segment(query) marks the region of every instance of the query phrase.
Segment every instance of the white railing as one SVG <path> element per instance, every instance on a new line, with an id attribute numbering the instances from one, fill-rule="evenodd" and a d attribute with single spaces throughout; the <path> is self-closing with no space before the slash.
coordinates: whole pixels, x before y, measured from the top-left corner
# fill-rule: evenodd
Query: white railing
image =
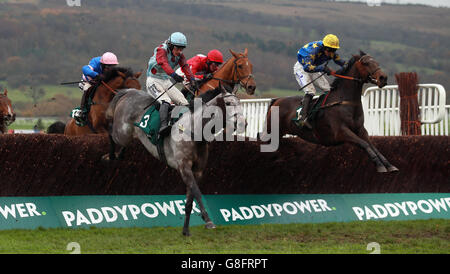
<path id="1" fill-rule="evenodd" d="M 400 126 L 400 99 L 397 85 L 390 85 L 383 88 L 371 87 L 365 90 L 362 99 L 365 121 L 364 125 L 371 136 L 397 136 L 401 135 Z M 420 114 L 422 124 L 421 129 L 422 135 L 449 135 L 449 127 L 450 105 L 445 106 L 445 90 L 441 85 L 435 84 L 420 84 L 418 94 Z M 259 132 L 263 132 L 266 114 L 272 99 L 245 99 L 241 100 L 244 110 L 244 115 L 247 119 L 247 127 L 245 136 L 255 138 Z"/>
<path id="2" fill-rule="evenodd" d="M 245 134 L 246 137 L 256 138 L 258 133 L 263 131 L 264 129 L 265 118 L 270 104 L 272 99 L 268 98 L 269 99 L 244 99 L 240 100 L 243 107 L 244 115 L 247 121 L 247 126 Z"/>
<path id="3" fill-rule="evenodd" d="M 371 87 L 365 90 L 362 97 L 365 121 L 364 125 L 370 135 L 375 136 L 397 136 L 401 135 L 400 129 L 401 125 L 400 116 L 400 97 L 397 85 L 389 85 L 382 88 L 375 87 Z M 443 86 L 436 84 L 419 84 L 418 97 L 420 113 L 422 135 L 448 135 L 448 123 L 444 123 L 447 116 L 445 103 L 446 95 Z"/>

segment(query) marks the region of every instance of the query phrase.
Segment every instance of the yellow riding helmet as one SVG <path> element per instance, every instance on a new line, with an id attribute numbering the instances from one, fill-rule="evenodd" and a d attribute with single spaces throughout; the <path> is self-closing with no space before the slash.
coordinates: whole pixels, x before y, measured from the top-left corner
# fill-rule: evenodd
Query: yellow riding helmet
<path id="1" fill-rule="evenodd" d="M 327 34 L 323 39 L 323 45 L 327 47 L 338 49 L 339 49 L 339 40 L 337 36 L 332 34 Z"/>

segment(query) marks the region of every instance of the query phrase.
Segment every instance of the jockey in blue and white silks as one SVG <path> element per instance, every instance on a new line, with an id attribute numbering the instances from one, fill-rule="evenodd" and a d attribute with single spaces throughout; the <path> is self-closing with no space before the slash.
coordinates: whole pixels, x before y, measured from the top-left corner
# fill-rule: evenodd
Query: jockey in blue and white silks
<path id="1" fill-rule="evenodd" d="M 336 52 L 339 47 L 339 40 L 334 34 L 327 34 L 322 41 L 316 41 L 308 43 L 298 50 L 297 55 L 297 61 L 295 64 L 293 69 L 295 77 L 301 89 L 305 91 L 305 96 L 303 100 L 303 107 L 298 118 L 301 124 L 305 124 L 310 127 L 306 120 L 306 116 L 308 112 L 309 104 L 316 91 L 314 84 L 328 94 L 331 88 L 327 79 L 321 74 L 324 72 L 328 75 L 335 73 L 325 64 L 332 59 L 337 64 L 342 67 L 345 63 Z M 314 83 L 310 84 L 312 80 Z"/>
<path id="2" fill-rule="evenodd" d="M 105 52 L 102 56 L 95 57 L 90 60 L 89 64 L 82 67 L 82 80 L 79 85 L 79 87 L 83 93 L 81 102 L 80 106 L 80 110 L 73 113 L 74 118 L 81 121 L 85 121 L 87 117 L 87 108 L 86 104 L 88 100 L 87 99 L 89 95 L 90 88 L 92 85 L 93 81 L 101 75 L 107 70 L 111 67 L 118 65 L 118 61 L 117 56 L 113 53 L 109 52 Z"/>

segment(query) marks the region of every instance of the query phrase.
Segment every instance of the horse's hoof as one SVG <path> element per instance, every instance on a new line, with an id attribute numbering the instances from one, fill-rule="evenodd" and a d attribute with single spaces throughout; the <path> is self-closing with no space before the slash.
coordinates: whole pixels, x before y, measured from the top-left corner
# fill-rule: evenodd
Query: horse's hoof
<path id="1" fill-rule="evenodd" d="M 211 221 L 210 221 L 206 223 L 205 226 L 206 229 L 215 229 L 216 227 L 216 225 Z"/>
<path id="2" fill-rule="evenodd" d="M 389 166 L 387 170 L 390 172 L 397 172 L 400 170 L 394 166 L 390 166 L 390 168 Z"/>
<path id="3" fill-rule="evenodd" d="M 109 154 L 106 154 L 102 156 L 101 160 L 107 162 L 111 161 L 110 160 Z"/>
<path id="4" fill-rule="evenodd" d="M 188 231 L 190 230 L 184 230 L 184 228 L 182 234 L 187 237 L 191 236 L 190 232 Z"/>
<path id="5" fill-rule="evenodd" d="M 382 166 L 378 166 L 377 168 L 377 172 L 381 173 L 385 173 L 389 171 L 385 168 L 387 167 Z"/>

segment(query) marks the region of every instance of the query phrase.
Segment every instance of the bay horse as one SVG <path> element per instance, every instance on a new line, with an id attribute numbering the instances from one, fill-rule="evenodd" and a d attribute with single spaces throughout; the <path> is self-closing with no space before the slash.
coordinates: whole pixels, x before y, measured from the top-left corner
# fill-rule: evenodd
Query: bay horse
<path id="1" fill-rule="evenodd" d="M 117 92 L 118 89 L 131 88 L 142 89 L 138 79 L 143 72 L 133 73 L 131 69 L 119 67 L 113 67 L 106 71 L 102 80 L 98 85 L 95 92 L 88 116 L 88 124 L 84 126 L 78 126 L 73 118 L 69 120 L 65 127 L 64 134 L 67 135 L 106 134 L 108 133 L 107 128 L 108 124 L 105 118 L 105 112 L 109 104 Z"/>
<path id="2" fill-rule="evenodd" d="M 186 111 L 172 127 L 170 134 L 163 139 L 164 156 L 160 156 L 158 149 L 141 129 L 135 125 L 140 123 L 142 117 L 146 112 L 145 108 L 155 99 L 152 95 L 135 89 L 123 90 L 113 99 L 106 113 L 108 119 L 112 122 L 110 134 L 110 153 L 103 156 L 103 160 L 120 159 L 125 147 L 129 145 L 136 137 L 155 158 L 165 162 L 170 167 L 177 170 L 186 186 L 185 220 L 182 234 L 189 237 L 189 223 L 194 197 L 200 207 L 201 215 L 208 230 L 216 227 L 209 217 L 202 201 L 202 195 L 198 185 L 203 175 L 208 159 L 208 142 L 213 140 L 208 140 L 204 136 L 200 140 L 193 136 L 198 131 L 213 125 L 216 131 L 220 130 L 216 118 L 205 118 L 205 112 L 218 107 L 224 116 L 218 116 L 223 128 L 225 123 L 227 128 L 232 122 L 234 127 L 238 122 L 237 129 L 238 133 L 245 130 L 243 111 L 240 100 L 233 94 L 220 87 L 203 94 L 193 102 L 203 101 L 202 108 L 196 107 L 192 111 Z"/>
<path id="3" fill-rule="evenodd" d="M 354 55 L 349 61 L 347 66 L 342 69 L 336 77 L 341 77 L 334 80 L 331 86 L 331 91 L 326 95 L 325 100 L 317 107 L 310 107 L 317 109 L 314 119 L 311 121 L 312 129 L 305 127 L 301 128 L 295 124 L 293 120 L 297 117 L 297 110 L 302 104 L 302 96 L 294 96 L 278 98 L 273 99 L 268 111 L 266 118 L 267 123 L 266 128 L 270 130 L 271 112 L 272 108 L 279 107 L 279 132 L 280 138 L 286 134 L 296 135 L 305 140 L 316 144 L 320 144 L 326 146 L 333 146 L 348 143 L 358 146 L 366 152 L 371 160 L 376 166 L 377 172 L 387 172 L 398 171 L 398 169 L 387 161 L 385 157 L 376 149 L 369 139 L 368 133 L 364 126 L 364 114 L 361 99 L 363 84 L 370 82 L 381 88 L 387 84 L 387 75 L 383 72 L 374 58 L 361 51 L 359 55 Z M 314 99 L 311 105 L 313 106 L 318 99 Z"/>
<path id="4" fill-rule="evenodd" d="M 232 55 L 232 57 L 225 62 L 217 71 L 213 73 L 213 78 L 205 82 L 198 90 L 198 94 L 203 94 L 209 90 L 213 90 L 219 87 L 219 83 L 224 86 L 229 90 L 233 90 L 235 94 L 240 85 L 245 89 L 247 94 L 252 95 L 254 94 L 256 88 L 256 84 L 252 72 L 253 66 L 248 57 L 248 51 L 247 47 L 243 53 L 237 53 L 230 49 L 229 50 Z"/>
<path id="5" fill-rule="evenodd" d="M 0 134 L 3 134 L 7 132 L 7 128 L 10 124 L 14 122 L 15 120 L 16 115 L 12 107 L 11 100 L 7 97 L 7 93 L 8 93 L 7 89 L 5 87 L 3 94 L 0 94 Z"/>

